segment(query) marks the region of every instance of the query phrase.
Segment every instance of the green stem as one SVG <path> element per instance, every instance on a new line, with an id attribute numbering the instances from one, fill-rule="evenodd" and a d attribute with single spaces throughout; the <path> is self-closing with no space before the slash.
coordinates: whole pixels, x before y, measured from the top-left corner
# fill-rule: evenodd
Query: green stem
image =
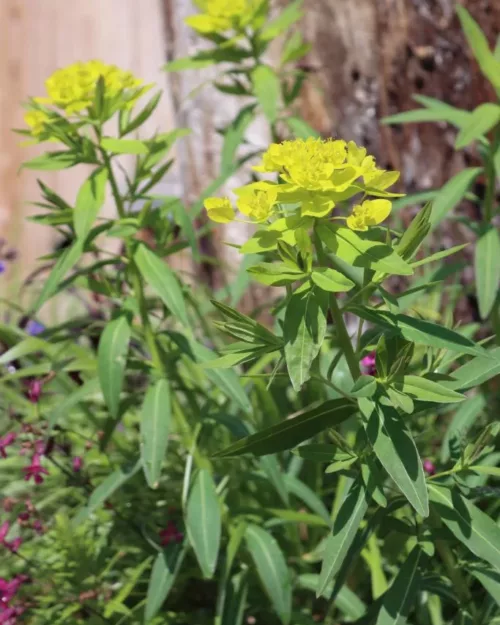
<path id="1" fill-rule="evenodd" d="M 110 157 L 105 150 L 101 149 L 101 153 L 106 169 L 108 173 L 108 178 L 110 182 L 112 193 L 116 206 L 120 219 L 126 216 L 123 200 L 120 194 L 115 176 L 113 170 Z"/>

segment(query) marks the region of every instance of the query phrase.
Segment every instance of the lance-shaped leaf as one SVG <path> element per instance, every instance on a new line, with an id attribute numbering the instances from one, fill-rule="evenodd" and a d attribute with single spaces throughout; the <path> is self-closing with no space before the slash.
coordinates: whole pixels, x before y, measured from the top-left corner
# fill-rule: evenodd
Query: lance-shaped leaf
<path id="1" fill-rule="evenodd" d="M 482 319 L 486 319 L 490 313 L 495 303 L 500 285 L 500 236 L 496 227 L 491 226 L 481 235 L 476 244 L 474 259 L 474 263 L 476 287 L 478 298 L 479 311 Z"/>
<path id="2" fill-rule="evenodd" d="M 312 289 L 305 292 L 294 293 L 288 302 L 285 314 L 284 326 L 285 358 L 290 379 L 295 390 L 299 390 L 310 377 L 311 365 L 318 354 L 326 332 L 326 319 L 328 304 L 327 295 L 318 289 Z"/>
<path id="3" fill-rule="evenodd" d="M 257 65 L 251 73 L 251 78 L 254 94 L 258 101 L 266 117 L 271 124 L 275 122 L 277 117 L 280 98 L 280 83 L 274 70 L 270 67 L 266 65 Z"/>
<path id="4" fill-rule="evenodd" d="M 432 211 L 430 218 L 431 225 L 431 229 L 435 228 L 458 203 L 462 200 L 472 183 L 482 171 L 482 168 L 478 167 L 474 168 L 467 168 L 461 171 L 447 182 L 440 190 L 434 199 Z"/>
<path id="5" fill-rule="evenodd" d="M 164 379 L 160 379 L 148 389 L 141 412 L 141 437 L 142 441 L 141 454 L 145 476 L 149 486 L 157 489 L 161 474 L 161 470 L 167 447 L 171 418 L 171 400 L 170 387 L 168 381 Z"/>
<path id="6" fill-rule="evenodd" d="M 215 455 L 219 457 L 229 457 L 250 453 L 260 456 L 290 449 L 305 440 L 330 427 L 335 427 L 353 415 L 357 410 L 356 404 L 345 399 L 333 399 L 325 402 L 319 406 L 255 434 L 242 439 Z"/>
<path id="7" fill-rule="evenodd" d="M 84 240 L 91 229 L 95 221 L 104 202 L 105 196 L 105 189 L 108 178 L 107 171 L 103 168 L 92 173 L 90 177 L 83 183 L 77 195 L 75 207 L 73 213 L 74 228 L 78 239 Z"/>
<path id="8" fill-rule="evenodd" d="M 383 597 L 382 605 L 375 625 L 402 625 L 406 623 L 410 611 L 416 599 L 417 593 L 419 589 L 420 573 L 418 568 L 422 553 L 420 548 L 417 544 L 413 549 L 409 556 L 401 568 L 392 584 Z"/>
<path id="9" fill-rule="evenodd" d="M 262 584 L 282 622 L 286 625 L 290 622 L 292 602 L 292 590 L 289 569 L 282 552 L 274 537 L 265 530 L 255 525 L 249 525 L 246 530 L 245 537 L 247 546 Z"/>
<path id="10" fill-rule="evenodd" d="M 326 591 L 334 577 L 341 567 L 363 519 L 368 506 L 365 492 L 362 481 L 358 478 L 351 486 L 342 504 L 334 521 L 332 531 L 327 540 L 320 574 L 318 582 L 317 596 L 325 595 Z"/>
<path id="11" fill-rule="evenodd" d="M 365 419 L 364 424 L 367 437 L 381 464 L 394 481 L 411 504 L 420 515 L 427 517 L 429 512 L 427 489 L 422 464 L 414 441 L 403 419 L 394 408 L 376 403 L 361 397 L 358 402 Z"/>
<path id="12" fill-rule="evenodd" d="M 406 375 L 401 378 L 395 380 L 394 384 L 397 390 L 409 395 L 415 399 L 423 401 L 430 401 L 438 403 L 452 403 L 464 401 L 466 397 L 459 393 L 450 389 L 443 385 L 420 376 L 412 375 Z"/>
<path id="13" fill-rule="evenodd" d="M 213 478 L 208 470 L 202 468 L 198 473 L 190 492 L 186 507 L 186 526 L 189 540 L 195 552 L 196 557 L 205 578 L 209 578 L 213 576 L 216 567 L 221 535 L 221 517 L 220 506 Z"/>
<path id="14" fill-rule="evenodd" d="M 159 553 L 155 560 L 151 574 L 146 599 L 146 603 L 144 617 L 144 624 L 147 625 L 156 615 L 162 606 L 168 595 L 174 583 L 180 568 L 186 552 L 186 545 L 177 544 L 170 547 Z"/>
<path id="15" fill-rule="evenodd" d="M 500 120 L 500 106 L 492 103 L 482 103 L 472 112 L 471 116 L 467 123 L 461 129 L 456 138 L 455 145 L 456 149 L 461 149 L 467 146 L 473 141 L 482 137 L 490 131 L 493 127 L 497 125 Z M 500 64 L 498 64 L 498 69 L 500 72 Z"/>
<path id="16" fill-rule="evenodd" d="M 102 392 L 110 413 L 113 418 L 117 417 L 125 372 L 126 361 L 129 345 L 131 330 L 127 317 L 123 315 L 108 323 L 100 338 L 98 350 L 98 371 Z"/>
<path id="17" fill-rule="evenodd" d="M 447 384 L 450 388 L 464 390 L 477 386 L 500 374 L 500 346 L 484 353 L 486 354 L 474 358 L 467 363 L 463 365 L 453 372 L 454 381 Z"/>
<path id="18" fill-rule="evenodd" d="M 429 497 L 439 516 L 442 521 L 456 537 L 460 541 L 473 553 L 478 557 L 490 563 L 496 570 L 500 572 L 500 528 L 495 521 L 458 492 L 437 484 L 429 484 Z"/>

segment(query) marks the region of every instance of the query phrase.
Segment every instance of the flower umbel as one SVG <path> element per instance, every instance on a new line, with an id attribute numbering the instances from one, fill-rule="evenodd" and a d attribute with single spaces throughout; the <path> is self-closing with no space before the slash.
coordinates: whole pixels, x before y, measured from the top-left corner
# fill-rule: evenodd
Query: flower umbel
<path id="1" fill-rule="evenodd" d="M 207 34 L 218 32 L 224 32 L 232 29 L 236 30 L 240 30 L 251 21 L 259 7 L 263 4 L 263 0 L 198 0 L 196 3 L 202 11 L 200 14 L 188 17 L 184 22 L 200 33 Z"/>

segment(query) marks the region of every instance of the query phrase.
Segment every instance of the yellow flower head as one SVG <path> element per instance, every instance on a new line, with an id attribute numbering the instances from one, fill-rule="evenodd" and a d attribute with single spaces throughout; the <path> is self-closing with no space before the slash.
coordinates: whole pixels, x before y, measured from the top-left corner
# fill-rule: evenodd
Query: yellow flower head
<path id="1" fill-rule="evenodd" d="M 104 79 L 105 97 L 111 99 L 129 90 L 138 90 L 143 81 L 138 79 L 130 72 L 122 70 L 113 65 L 108 65 L 98 60 L 92 60 L 87 62 L 78 62 L 56 71 L 47 79 L 45 84 L 48 97 L 44 101 L 64 110 L 68 114 L 79 112 L 89 107 L 93 102 L 96 91 L 96 86 L 100 77 Z"/>
<path id="2" fill-rule="evenodd" d="M 271 215 L 277 200 L 277 190 L 271 187 L 267 188 L 260 188 L 255 185 L 249 185 L 242 188 L 237 192 L 239 196 L 236 203 L 239 210 L 245 215 L 250 217 L 256 221 L 261 222 L 267 220 Z"/>
<path id="3" fill-rule="evenodd" d="M 210 219 L 215 222 L 220 223 L 229 223 L 235 218 L 234 210 L 229 199 L 225 198 L 220 198 L 213 197 L 205 199 L 204 206 Z"/>
<path id="4" fill-rule="evenodd" d="M 354 205 L 352 214 L 347 219 L 347 225 L 351 230 L 366 231 L 370 225 L 371 226 L 377 225 L 384 221 L 389 215 L 391 211 L 392 205 L 390 201 L 385 199 L 376 199 L 372 200 L 366 200 L 360 205 Z"/>
<path id="5" fill-rule="evenodd" d="M 24 116 L 24 120 L 27 125 L 30 129 L 32 137 L 37 137 L 44 133 L 47 129 L 47 124 L 49 120 L 49 115 L 45 111 L 37 109 L 31 109 L 26 112 Z"/>
<path id="6" fill-rule="evenodd" d="M 357 169 L 346 161 L 347 154 L 345 140 L 324 140 L 312 138 L 305 139 L 298 139 L 277 144 L 272 144 L 264 154 L 262 160 L 262 164 L 253 169 L 263 172 L 278 172 L 282 179 L 296 189 L 304 189 L 310 191 L 329 191 L 342 192 L 359 176 Z"/>
<path id="7" fill-rule="evenodd" d="M 219 32 L 224 32 L 231 29 L 240 30 L 251 21 L 257 10 L 262 3 L 262 0 L 198 0 L 197 4 L 203 13 L 188 17 L 184 22 L 200 33 L 207 34 Z"/>

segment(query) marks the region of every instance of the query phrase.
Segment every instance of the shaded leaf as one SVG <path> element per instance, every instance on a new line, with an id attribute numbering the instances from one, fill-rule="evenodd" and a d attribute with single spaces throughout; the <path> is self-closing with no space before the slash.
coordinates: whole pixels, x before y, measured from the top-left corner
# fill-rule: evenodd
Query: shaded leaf
<path id="1" fill-rule="evenodd" d="M 496 227 L 490 226 L 480 237 L 476 243 L 474 259 L 475 279 L 478 298 L 479 311 L 482 319 L 486 319 L 490 313 L 495 302 L 500 283 L 500 236 Z"/>
<path id="2" fill-rule="evenodd" d="M 170 428 L 171 414 L 171 404 L 170 387 L 167 380 L 161 379 L 150 386 L 143 403 L 141 414 L 141 453 L 144 471 L 148 485 L 152 488 L 157 488 L 160 479 L 162 464 L 166 453 Z"/>
<path id="3" fill-rule="evenodd" d="M 170 547 L 159 553 L 155 560 L 151 574 L 148 587 L 144 617 L 144 624 L 147 625 L 154 618 L 161 608 L 169 593 L 174 583 L 180 568 L 186 552 L 186 546 L 177 544 Z"/>
<path id="4" fill-rule="evenodd" d="M 98 353 L 98 374 L 102 392 L 110 413 L 113 418 L 117 417 L 120 401 L 120 397 L 124 380 L 126 363 L 131 333 L 131 329 L 126 316 L 122 315 L 107 324 L 99 340 Z"/>

